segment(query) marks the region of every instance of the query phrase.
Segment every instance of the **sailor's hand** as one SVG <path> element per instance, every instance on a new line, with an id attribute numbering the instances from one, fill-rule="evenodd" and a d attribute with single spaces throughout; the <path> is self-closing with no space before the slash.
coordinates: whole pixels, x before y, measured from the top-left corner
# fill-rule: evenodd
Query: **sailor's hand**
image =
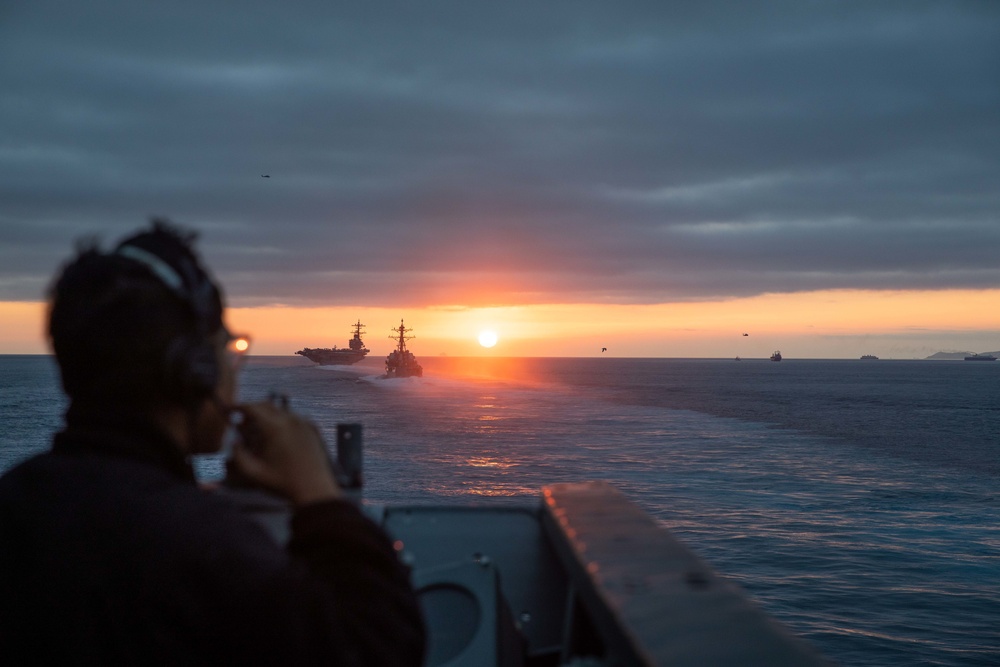
<path id="1" fill-rule="evenodd" d="M 249 482 L 266 488 L 286 498 L 297 506 L 339 497 L 343 494 L 332 473 L 323 439 L 315 425 L 302 417 L 272 402 L 243 404 L 236 409 L 242 414 L 242 423 L 237 427 L 241 437 L 234 445 L 230 464 L 237 475 Z"/>

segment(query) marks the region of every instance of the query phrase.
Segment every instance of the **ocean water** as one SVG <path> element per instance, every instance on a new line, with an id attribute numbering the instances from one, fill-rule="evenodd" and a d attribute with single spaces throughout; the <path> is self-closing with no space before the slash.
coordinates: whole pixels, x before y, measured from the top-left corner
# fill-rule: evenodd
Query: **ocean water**
<path id="1" fill-rule="evenodd" d="M 1000 363 L 893 361 L 594 359 L 481 359 L 423 358 L 425 378 L 380 380 L 377 358 L 346 369 L 323 369 L 295 357 L 253 358 L 242 376 L 241 398 L 255 401 L 276 390 L 290 395 L 293 408 L 315 419 L 332 444 L 337 422 L 360 422 L 364 425 L 366 498 L 389 503 L 527 503 L 536 500 L 540 487 L 551 482 L 605 479 L 619 487 L 720 571 L 743 586 L 760 605 L 835 661 L 845 665 L 1000 665 Z M 47 446 L 64 405 L 49 357 L 0 357 L 0 471 Z M 196 465 L 205 479 L 221 476 L 221 457 L 204 457 Z"/>

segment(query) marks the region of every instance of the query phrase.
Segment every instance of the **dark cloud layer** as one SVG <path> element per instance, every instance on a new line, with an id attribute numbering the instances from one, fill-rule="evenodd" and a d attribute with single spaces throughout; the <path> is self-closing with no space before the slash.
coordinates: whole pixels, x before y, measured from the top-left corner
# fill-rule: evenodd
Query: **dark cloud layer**
<path id="1" fill-rule="evenodd" d="M 399 305 L 426 303 L 659 302 L 829 288 L 920 289 L 997 287 L 1000 281 L 1000 2 L 771 3 L 751 8 L 729 3 L 466 2 L 362 3 L 350 10 L 330 3 L 150 3 L 65 1 L 6 4 L 0 16 L 0 299 L 34 300 L 78 236 L 98 233 L 113 239 L 157 213 L 203 230 L 204 249 L 236 303 Z"/>

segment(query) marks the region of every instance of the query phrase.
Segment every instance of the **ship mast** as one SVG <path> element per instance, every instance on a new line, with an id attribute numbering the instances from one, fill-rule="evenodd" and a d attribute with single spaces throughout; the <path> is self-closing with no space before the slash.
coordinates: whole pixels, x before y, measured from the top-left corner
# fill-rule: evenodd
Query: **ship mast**
<path id="1" fill-rule="evenodd" d="M 390 339 L 397 341 L 397 351 L 401 353 L 406 353 L 405 344 L 405 340 L 409 340 L 416 337 L 414 336 L 406 336 L 405 333 L 412 331 L 412 329 L 408 329 L 404 327 L 403 321 L 401 318 L 400 327 L 391 329 L 396 335 L 390 336 Z"/>
<path id="2" fill-rule="evenodd" d="M 358 320 L 356 324 L 353 327 L 354 330 L 353 337 L 349 342 L 349 348 L 355 352 L 367 354 L 368 350 L 364 346 L 364 344 L 361 338 L 362 329 L 365 325 Z"/>

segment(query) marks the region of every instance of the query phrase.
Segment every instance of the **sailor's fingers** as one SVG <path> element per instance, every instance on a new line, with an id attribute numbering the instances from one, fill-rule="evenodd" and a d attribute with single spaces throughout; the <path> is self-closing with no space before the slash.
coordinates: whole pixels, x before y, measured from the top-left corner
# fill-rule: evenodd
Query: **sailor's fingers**
<path id="1" fill-rule="evenodd" d="M 282 477 L 275 473 L 274 469 L 256 454 L 243 442 L 237 442 L 233 446 L 228 466 L 230 470 L 230 476 L 240 478 L 254 485 L 268 489 L 282 495 L 286 495 L 282 487 Z"/>
<path id="2" fill-rule="evenodd" d="M 339 487 L 333 477 L 325 445 L 319 430 L 312 422 L 277 405 L 268 402 L 243 405 L 238 408 L 244 419 L 239 428 L 243 442 L 234 447 L 234 463 L 242 473 L 256 483 L 270 488 L 298 504 L 341 495 Z"/>
<path id="3" fill-rule="evenodd" d="M 242 441 L 233 445 L 233 451 L 228 463 L 230 477 L 242 483 L 246 483 L 266 489 L 291 500 L 287 481 L 288 475 L 283 472 L 281 468 L 276 468 L 249 448 Z"/>

